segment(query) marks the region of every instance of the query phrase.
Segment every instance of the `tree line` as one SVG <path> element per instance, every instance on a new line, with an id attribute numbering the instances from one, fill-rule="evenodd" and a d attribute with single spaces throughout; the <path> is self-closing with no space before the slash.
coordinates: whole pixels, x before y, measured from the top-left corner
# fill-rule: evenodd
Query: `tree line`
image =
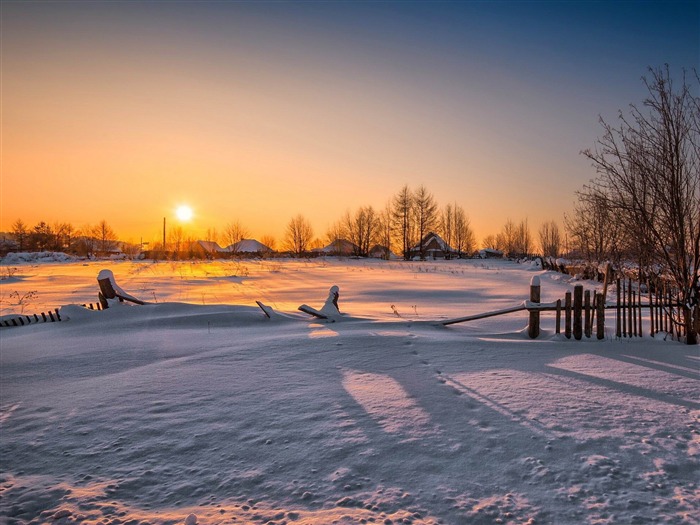
<path id="1" fill-rule="evenodd" d="M 72 224 L 59 222 L 52 224 L 41 221 L 31 228 L 21 219 L 17 219 L 12 225 L 10 232 L 15 242 L 18 251 L 55 251 L 78 254 L 88 257 L 101 253 L 106 254 L 116 249 L 119 243 L 117 235 L 105 219 L 94 225 L 85 225 L 80 228 L 75 228 Z"/>

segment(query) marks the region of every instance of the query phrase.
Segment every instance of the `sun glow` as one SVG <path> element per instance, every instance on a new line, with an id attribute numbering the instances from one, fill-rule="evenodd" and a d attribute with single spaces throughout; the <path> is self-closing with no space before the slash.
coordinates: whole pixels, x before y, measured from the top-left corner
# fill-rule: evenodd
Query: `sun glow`
<path id="1" fill-rule="evenodd" d="M 193 211 L 188 205 L 182 205 L 177 208 L 176 213 L 177 216 L 180 221 L 186 222 L 192 219 L 193 215 Z"/>

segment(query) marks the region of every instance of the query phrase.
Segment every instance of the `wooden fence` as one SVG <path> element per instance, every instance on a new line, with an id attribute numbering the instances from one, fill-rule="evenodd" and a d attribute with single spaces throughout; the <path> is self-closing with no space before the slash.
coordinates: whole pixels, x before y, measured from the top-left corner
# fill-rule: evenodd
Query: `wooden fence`
<path id="1" fill-rule="evenodd" d="M 627 278 L 616 280 L 617 301 L 616 308 L 616 337 L 642 337 L 645 332 L 644 323 L 648 324 L 646 331 L 652 337 L 659 333 L 664 333 L 674 339 L 683 340 L 687 335 L 683 315 L 683 306 L 677 299 L 680 294 L 666 281 L 658 279 L 650 280 L 645 283 Z M 700 305 L 695 304 L 693 308 L 693 321 L 697 327 L 700 323 Z M 648 311 L 648 319 L 644 320 L 643 311 Z"/>
<path id="2" fill-rule="evenodd" d="M 47 313 L 43 312 L 39 314 L 25 315 L 24 314 L 11 317 L 0 322 L 0 327 L 14 327 L 40 323 L 53 322 L 61 322 L 61 317 L 57 308 Z"/>

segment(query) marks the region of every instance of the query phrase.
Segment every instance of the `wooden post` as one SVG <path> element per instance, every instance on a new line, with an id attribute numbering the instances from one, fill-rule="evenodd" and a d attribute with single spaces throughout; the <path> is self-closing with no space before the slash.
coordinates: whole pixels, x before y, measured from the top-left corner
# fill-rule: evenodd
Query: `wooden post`
<path id="1" fill-rule="evenodd" d="M 663 313 L 660 304 L 660 295 L 661 285 L 657 279 L 655 291 L 656 325 L 656 332 L 663 332 Z"/>
<path id="2" fill-rule="evenodd" d="M 571 320 L 572 310 L 572 303 L 571 292 L 567 291 L 565 294 L 565 337 L 570 340 L 572 333 L 572 324 Z"/>
<path id="3" fill-rule="evenodd" d="M 650 336 L 654 338 L 655 332 L 655 321 L 654 308 L 652 290 L 651 286 L 651 282 L 649 280 L 648 284 L 649 304 L 650 328 Z"/>
<path id="4" fill-rule="evenodd" d="M 668 312 L 667 308 L 664 308 L 664 304 L 667 300 L 667 294 L 666 283 L 664 282 L 663 286 L 663 290 L 661 298 L 661 306 L 663 313 L 663 331 L 668 333 Z"/>
<path id="5" fill-rule="evenodd" d="M 57 307 L 55 310 L 56 315 L 56 319 L 59 321 L 61 321 L 60 312 L 59 314 L 59 310 Z"/>
<path id="6" fill-rule="evenodd" d="M 673 313 L 672 300 L 672 293 L 670 287 L 668 287 L 667 295 L 668 307 L 669 330 L 672 339 L 673 339 L 674 333 Z"/>
<path id="7" fill-rule="evenodd" d="M 584 318 L 585 322 L 584 327 L 584 333 L 587 338 L 590 338 L 592 329 L 591 324 L 591 297 L 590 290 L 586 290 L 584 293 Z"/>
<path id="8" fill-rule="evenodd" d="M 622 320 L 622 330 L 621 337 L 627 337 L 627 310 L 625 307 L 625 303 L 627 300 L 627 290 L 625 286 L 625 281 L 623 278 L 622 281 L 618 281 L 618 283 L 622 284 L 622 288 L 618 288 L 618 294 L 617 303 L 619 306 L 620 312 L 620 316 Z"/>
<path id="9" fill-rule="evenodd" d="M 574 287 L 573 312 L 573 332 L 575 340 L 581 340 L 583 333 L 582 313 L 583 299 L 583 286 L 579 284 Z"/>
<path id="10" fill-rule="evenodd" d="M 530 310 L 529 315 L 528 333 L 529 337 L 533 339 L 538 337 L 540 332 L 540 314 L 539 310 Z M 533 276 L 531 280 L 530 291 L 530 302 L 539 305 L 540 301 L 541 291 L 540 280 L 538 276 Z"/>
<path id="11" fill-rule="evenodd" d="M 642 296 L 642 283 L 640 279 L 639 283 L 638 302 L 637 314 L 638 318 L 638 336 L 641 337 L 643 336 L 642 309 L 643 311 Z"/>
<path id="12" fill-rule="evenodd" d="M 621 301 L 623 301 L 624 293 L 621 293 L 621 282 L 619 278 L 616 281 L 616 295 L 617 299 L 616 312 L 616 337 L 618 338 L 622 337 L 621 316 Z"/>
<path id="13" fill-rule="evenodd" d="M 630 310 L 632 314 L 631 321 L 632 324 L 631 329 L 631 335 L 637 337 L 637 319 L 636 310 L 637 296 L 637 292 L 632 291 L 632 295 L 631 306 Z"/>
<path id="14" fill-rule="evenodd" d="M 555 333 L 560 335 L 561 331 L 561 308 L 562 304 L 561 299 L 558 299 L 556 303 L 556 314 Z"/>
<path id="15" fill-rule="evenodd" d="M 632 283 L 631 278 L 628 278 L 627 283 L 627 311 L 626 311 L 628 322 L 628 330 L 627 334 L 630 338 L 632 336 L 633 328 L 633 304 L 632 287 Z"/>
<path id="16" fill-rule="evenodd" d="M 602 295 L 597 295 L 596 298 L 597 300 L 596 305 L 597 335 L 597 339 L 600 340 L 604 339 L 605 335 L 605 297 Z"/>

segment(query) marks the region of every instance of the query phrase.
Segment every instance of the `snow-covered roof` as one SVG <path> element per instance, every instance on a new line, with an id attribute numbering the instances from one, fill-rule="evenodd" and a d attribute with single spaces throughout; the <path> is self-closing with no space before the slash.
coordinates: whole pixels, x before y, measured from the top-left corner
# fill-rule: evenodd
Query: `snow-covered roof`
<path id="1" fill-rule="evenodd" d="M 424 248 L 429 243 L 431 239 L 435 239 L 440 249 L 445 252 L 450 252 L 454 251 L 438 234 L 433 232 L 429 232 L 423 239 L 422 243 Z M 420 250 L 421 245 L 418 243 L 410 249 L 414 251 Z"/>
<path id="2" fill-rule="evenodd" d="M 269 252 L 273 250 L 265 245 L 254 239 L 241 239 L 240 241 L 231 245 L 226 248 L 226 251 L 237 253 L 248 253 Z"/>
<path id="3" fill-rule="evenodd" d="M 201 248 L 209 253 L 220 252 L 224 251 L 219 244 L 213 241 L 206 241 L 200 240 L 196 242 L 201 246 Z"/>
<path id="4" fill-rule="evenodd" d="M 355 244 L 345 239 L 337 239 L 326 246 L 315 250 L 314 251 L 321 253 L 352 253 L 358 248 Z"/>

